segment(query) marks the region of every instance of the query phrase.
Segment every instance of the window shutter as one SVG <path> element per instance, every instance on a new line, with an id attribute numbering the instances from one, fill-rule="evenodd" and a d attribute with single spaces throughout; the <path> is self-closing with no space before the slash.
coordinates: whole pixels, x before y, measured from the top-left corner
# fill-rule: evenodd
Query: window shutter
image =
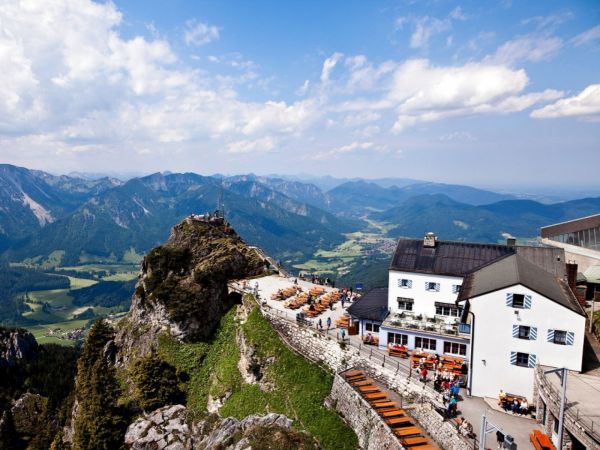
<path id="1" fill-rule="evenodd" d="M 513 303 L 513 294 L 511 293 L 507 293 L 506 296 L 506 306 L 511 307 L 512 307 Z"/>
<path id="2" fill-rule="evenodd" d="M 517 352 L 511 352 L 511 356 L 510 361 L 511 365 L 516 365 L 517 359 Z"/>
<path id="3" fill-rule="evenodd" d="M 531 309 L 532 298 L 531 295 L 525 295 L 524 300 L 524 308 L 527 309 Z"/>
<path id="4" fill-rule="evenodd" d="M 574 332 L 567 332 L 566 341 L 567 341 L 567 345 L 574 345 Z"/>
<path id="5" fill-rule="evenodd" d="M 513 325 L 512 332 L 512 334 L 513 338 L 517 338 L 519 333 L 519 326 L 517 325 Z"/>
<path id="6" fill-rule="evenodd" d="M 408 288 L 412 288 L 412 282 L 413 284 L 412 280 L 407 280 L 407 286 Z"/>
<path id="7" fill-rule="evenodd" d="M 435 286 L 435 291 L 438 292 L 440 291 L 440 283 L 436 283 Z"/>
<path id="8" fill-rule="evenodd" d="M 536 340 L 537 338 L 537 328 L 535 327 L 530 327 L 530 331 L 529 338 L 531 340 Z"/>
<path id="9" fill-rule="evenodd" d="M 554 340 L 554 330 L 552 329 L 548 329 L 547 336 L 547 341 L 549 342 L 553 342 Z"/>
<path id="10" fill-rule="evenodd" d="M 528 359 L 528 367 L 530 368 L 534 368 L 536 364 L 536 355 L 532 354 L 529 354 Z"/>

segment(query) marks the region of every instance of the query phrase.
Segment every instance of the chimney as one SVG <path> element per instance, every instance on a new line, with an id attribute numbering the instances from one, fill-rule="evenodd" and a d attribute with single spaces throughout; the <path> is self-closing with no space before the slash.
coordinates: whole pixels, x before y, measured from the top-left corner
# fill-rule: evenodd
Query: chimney
<path id="1" fill-rule="evenodd" d="M 507 246 L 511 248 L 514 248 L 516 245 L 516 238 L 510 237 L 511 238 L 507 238 L 506 243 Z"/>
<path id="2" fill-rule="evenodd" d="M 432 232 L 427 232 L 424 238 L 423 245 L 425 247 L 430 247 L 432 248 L 436 246 L 437 239 L 436 235 Z"/>
<path id="3" fill-rule="evenodd" d="M 569 286 L 575 295 L 576 294 L 577 274 L 578 269 L 578 265 L 575 263 L 570 262 L 566 264 L 567 274 L 567 281 Z"/>

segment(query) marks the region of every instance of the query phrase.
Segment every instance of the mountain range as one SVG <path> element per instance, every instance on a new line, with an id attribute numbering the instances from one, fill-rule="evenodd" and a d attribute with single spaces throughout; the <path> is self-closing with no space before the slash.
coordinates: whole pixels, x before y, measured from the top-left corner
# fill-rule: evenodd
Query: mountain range
<path id="1" fill-rule="evenodd" d="M 216 210 L 218 198 L 222 196 L 227 218 L 246 241 L 291 264 L 308 259 L 319 249 L 330 249 L 346 240 L 345 233 L 371 229 L 373 220 L 387 225 L 387 236 L 395 238 L 401 236 L 421 237 L 426 231 L 435 231 L 442 239 L 496 242 L 507 235 L 531 238 L 538 236 L 541 226 L 600 212 L 600 198 L 588 198 L 549 205 L 471 187 L 400 179 L 398 185 L 359 180 L 346 181 L 326 191 L 314 184 L 287 178 L 241 175 L 227 177 L 203 176 L 191 173 L 159 173 L 123 181 L 107 177 L 91 179 L 74 176 L 55 176 L 44 172 L 0 164 L 0 247 L 5 261 L 23 261 L 69 265 L 90 261 L 122 261 L 141 254 L 166 239 L 172 225 L 191 213 L 199 214 Z"/>

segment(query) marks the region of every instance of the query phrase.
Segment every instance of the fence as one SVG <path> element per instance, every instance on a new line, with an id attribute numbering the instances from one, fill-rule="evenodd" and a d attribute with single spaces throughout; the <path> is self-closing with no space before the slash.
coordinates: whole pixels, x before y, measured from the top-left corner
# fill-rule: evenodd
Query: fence
<path id="1" fill-rule="evenodd" d="M 579 429 L 582 432 L 598 444 L 600 444 L 600 422 L 596 422 L 589 417 L 581 413 L 580 409 L 570 405 L 567 398 L 565 406 L 565 418 L 566 420 L 574 423 Z M 561 395 L 557 388 L 548 380 L 541 365 L 536 365 L 536 375 L 540 384 L 544 389 L 544 393 L 551 398 L 547 401 L 551 401 L 556 405 L 560 406 L 561 400 Z"/>

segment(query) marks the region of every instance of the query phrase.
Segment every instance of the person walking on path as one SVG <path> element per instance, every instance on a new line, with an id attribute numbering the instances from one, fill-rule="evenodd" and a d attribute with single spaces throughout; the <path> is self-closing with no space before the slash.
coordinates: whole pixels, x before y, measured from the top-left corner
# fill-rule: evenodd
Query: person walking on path
<path id="1" fill-rule="evenodd" d="M 319 331 L 322 331 L 323 327 L 322 318 L 319 318 L 318 324 L 317 324 Z"/>
<path id="2" fill-rule="evenodd" d="M 331 326 L 332 320 L 331 322 L 331 317 L 328 317 L 327 320 L 327 330 L 328 332 Z"/>
<path id="3" fill-rule="evenodd" d="M 342 343 L 345 339 L 345 330 L 346 332 L 345 328 L 341 328 L 340 332 Z"/>

